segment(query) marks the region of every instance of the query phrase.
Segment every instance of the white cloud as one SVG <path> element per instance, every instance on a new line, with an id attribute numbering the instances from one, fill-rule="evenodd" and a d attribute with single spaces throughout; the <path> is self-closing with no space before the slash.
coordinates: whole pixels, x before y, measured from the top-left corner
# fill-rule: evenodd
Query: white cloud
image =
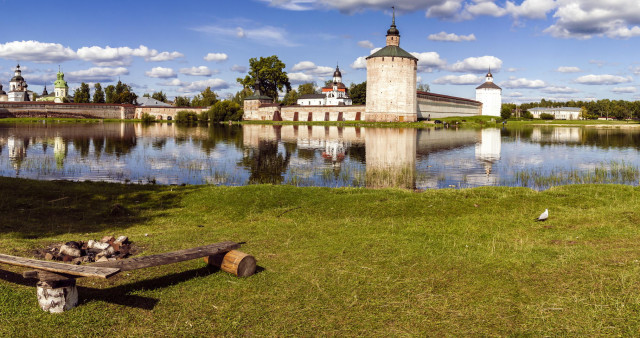
<path id="1" fill-rule="evenodd" d="M 350 66 L 354 69 L 366 69 L 366 56 L 360 56 L 362 57 L 358 57 Z"/>
<path id="2" fill-rule="evenodd" d="M 318 66 L 314 63 L 310 61 L 302 61 L 293 66 L 291 70 L 295 72 L 297 71 L 302 72 L 308 75 L 320 76 L 321 77 L 332 76 L 335 69 L 331 67 L 322 66 Z"/>
<path id="3" fill-rule="evenodd" d="M 31 61 L 39 63 L 45 63 L 62 62 L 78 58 L 76 52 L 69 48 L 56 43 L 47 43 L 30 40 L 28 41 L 16 41 L 0 44 L 0 58 L 24 61 Z"/>
<path id="4" fill-rule="evenodd" d="M 66 79 L 70 82 L 111 82 L 115 80 L 117 76 L 126 75 L 130 73 L 126 68 L 122 67 L 113 68 L 109 67 L 94 67 L 89 69 L 76 71 L 72 71 L 66 74 Z"/>
<path id="5" fill-rule="evenodd" d="M 582 71 L 579 67 L 565 66 L 560 66 L 562 67 L 558 67 L 556 71 L 558 72 L 565 73 L 573 73 L 582 72 Z"/>
<path id="6" fill-rule="evenodd" d="M 426 17 L 431 18 L 433 17 L 447 19 L 454 19 L 462 7 L 461 0 L 448 0 L 429 7 L 426 13 Z"/>
<path id="7" fill-rule="evenodd" d="M 358 42 L 357 45 L 363 48 L 370 49 L 374 48 L 374 46 L 372 42 L 367 40 L 363 40 Z"/>
<path id="8" fill-rule="evenodd" d="M 145 72 L 146 77 L 159 78 L 173 78 L 177 77 L 177 76 L 174 70 L 170 68 L 158 67 L 154 67 L 149 71 Z"/>
<path id="9" fill-rule="evenodd" d="M 209 69 L 209 68 L 205 66 L 201 66 L 197 67 L 193 66 L 195 67 L 187 68 L 182 68 L 178 71 L 182 74 L 194 76 L 211 76 L 213 73 L 213 71 Z"/>
<path id="10" fill-rule="evenodd" d="M 316 2 L 316 0 L 259 0 L 270 4 L 270 6 L 277 7 L 289 10 L 298 11 L 310 10 L 314 8 L 313 6 Z"/>
<path id="11" fill-rule="evenodd" d="M 477 39 L 476 38 L 474 34 L 464 35 L 457 35 L 454 33 L 447 33 L 444 31 L 439 32 L 441 33 L 434 34 L 430 34 L 428 37 L 429 40 L 435 41 L 456 42 L 470 41 L 474 41 Z"/>
<path id="12" fill-rule="evenodd" d="M 232 71 L 240 73 L 246 73 L 247 71 L 247 67 L 238 65 L 233 65 L 231 68 Z"/>
<path id="13" fill-rule="evenodd" d="M 187 84 L 176 78 L 174 79 L 158 83 L 159 85 L 164 86 L 183 86 L 187 85 Z"/>
<path id="14" fill-rule="evenodd" d="M 497 5 L 492 1 L 482 1 L 471 4 L 467 3 L 464 9 L 463 17 L 473 16 L 481 16 L 479 15 L 498 17 L 503 16 L 508 13 L 504 8 L 502 8 Z"/>
<path id="15" fill-rule="evenodd" d="M 574 80 L 577 83 L 589 85 L 613 85 L 623 83 L 631 82 L 633 79 L 630 77 L 625 77 L 613 75 L 606 74 L 600 75 L 595 75 L 592 74 L 588 75 L 582 76 Z"/>
<path id="16" fill-rule="evenodd" d="M 545 19 L 550 11 L 556 8 L 557 4 L 556 0 L 524 0 L 520 5 L 516 5 L 514 2 L 508 1 L 506 2 L 505 7 L 506 11 L 511 15 L 516 18 L 520 17 L 524 17 L 532 19 Z"/>
<path id="17" fill-rule="evenodd" d="M 611 90 L 612 92 L 621 94 L 622 93 L 635 93 L 637 90 L 637 88 L 632 86 L 627 86 L 629 87 L 616 87 Z"/>
<path id="18" fill-rule="evenodd" d="M 545 82 L 541 80 L 531 80 L 524 78 L 515 78 L 513 77 L 506 81 L 501 83 L 501 86 L 508 88 L 541 88 L 546 86 Z"/>
<path id="19" fill-rule="evenodd" d="M 483 56 L 481 57 L 473 57 L 467 58 L 462 61 L 459 61 L 449 67 L 449 70 L 455 72 L 486 72 L 490 67 L 492 71 L 498 71 L 502 66 L 502 60 L 494 56 Z"/>
<path id="20" fill-rule="evenodd" d="M 228 55 L 224 53 L 208 53 L 204 58 L 205 61 L 222 62 L 227 60 L 228 59 Z"/>
<path id="21" fill-rule="evenodd" d="M 228 83 L 221 79 L 209 79 L 200 81 L 196 81 L 188 84 L 179 91 L 184 92 L 200 92 L 206 89 L 207 87 L 211 87 L 211 90 L 217 90 L 226 89 L 230 87 Z"/>
<path id="22" fill-rule="evenodd" d="M 513 98 L 517 98 L 525 96 L 524 95 L 524 94 L 520 92 L 506 92 L 508 93 L 503 93 L 503 97 Z"/>
<path id="23" fill-rule="evenodd" d="M 420 53 L 416 52 L 412 52 L 410 53 L 418 59 L 418 72 L 431 72 L 435 70 L 443 69 L 446 65 L 446 60 L 441 59 L 439 54 L 435 52 L 424 52 Z"/>
<path id="24" fill-rule="evenodd" d="M 563 87 L 557 86 L 551 86 L 543 89 L 540 91 L 547 93 L 554 94 L 558 93 L 567 94 L 577 93 L 581 91 L 576 89 L 564 86 Z"/>
<path id="25" fill-rule="evenodd" d="M 543 31 L 555 37 L 564 38 L 588 39 L 596 36 L 604 36 L 617 39 L 626 39 L 640 35 L 640 2 L 633 0 L 604 0 L 600 1 L 594 0 L 575 0 L 571 1 L 563 1 L 559 2 L 559 6 L 553 16 L 556 20 L 554 24 Z"/>
<path id="26" fill-rule="evenodd" d="M 433 84 L 442 84 L 463 85 L 478 84 L 482 82 L 483 78 L 479 76 L 472 74 L 467 74 L 463 75 L 458 75 L 460 76 L 452 75 L 448 75 L 434 80 Z"/>
<path id="27" fill-rule="evenodd" d="M 102 47 L 96 46 L 79 48 L 77 54 L 80 59 L 91 62 L 99 66 L 121 66 L 131 64 L 132 58 L 134 56 L 143 58 L 147 61 L 155 62 L 171 60 L 185 56 L 181 53 L 177 52 L 159 52 L 155 49 L 151 49 L 141 44 L 138 48 L 133 49 L 129 47 Z"/>
<path id="28" fill-rule="evenodd" d="M 511 72 L 511 73 L 519 71 L 520 69 L 512 67 L 509 68 L 505 71 L 507 72 Z"/>
<path id="29" fill-rule="evenodd" d="M 306 74 L 301 72 L 295 72 L 293 73 L 289 73 L 287 74 L 289 79 L 292 84 L 300 84 L 314 81 L 314 77 L 311 75 Z"/>
<path id="30" fill-rule="evenodd" d="M 253 42 L 270 46 L 276 45 L 280 46 L 293 47 L 298 45 L 290 40 L 290 34 L 281 28 L 270 26 L 260 26 L 255 23 L 250 23 L 254 28 L 247 28 L 238 26 L 234 28 L 230 28 L 228 25 L 216 26 L 215 25 L 198 27 L 193 30 L 218 37 L 222 37 L 244 39 L 252 40 Z"/>

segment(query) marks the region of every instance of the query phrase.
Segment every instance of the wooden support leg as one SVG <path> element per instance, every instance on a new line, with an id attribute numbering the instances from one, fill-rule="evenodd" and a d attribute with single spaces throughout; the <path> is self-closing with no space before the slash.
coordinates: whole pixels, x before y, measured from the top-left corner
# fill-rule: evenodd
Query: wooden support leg
<path id="1" fill-rule="evenodd" d="M 69 310 L 77 306 L 78 302 L 78 293 L 75 279 L 48 272 L 39 271 L 38 274 L 40 280 L 37 284 L 37 299 L 42 310 L 54 313 L 61 313 Z"/>
<path id="2" fill-rule="evenodd" d="M 225 271 L 240 277 L 245 277 L 253 275 L 255 272 L 257 267 L 256 260 L 253 256 L 247 254 L 236 250 L 230 250 L 232 251 L 211 256 L 204 257 L 205 262 L 210 265 L 216 266 Z"/>

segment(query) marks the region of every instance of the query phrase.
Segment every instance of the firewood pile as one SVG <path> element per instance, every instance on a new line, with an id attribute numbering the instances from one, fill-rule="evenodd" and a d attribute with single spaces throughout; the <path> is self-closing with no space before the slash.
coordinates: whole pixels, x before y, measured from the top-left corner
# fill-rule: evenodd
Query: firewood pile
<path id="1" fill-rule="evenodd" d="M 129 257 L 132 253 L 131 243 L 127 236 L 120 236 L 116 238 L 112 236 L 104 236 L 100 241 L 90 240 L 85 242 L 81 241 L 70 241 L 63 244 L 54 244 L 42 250 L 36 251 L 36 256 L 42 259 L 60 261 L 75 264 L 110 261 L 122 259 Z"/>

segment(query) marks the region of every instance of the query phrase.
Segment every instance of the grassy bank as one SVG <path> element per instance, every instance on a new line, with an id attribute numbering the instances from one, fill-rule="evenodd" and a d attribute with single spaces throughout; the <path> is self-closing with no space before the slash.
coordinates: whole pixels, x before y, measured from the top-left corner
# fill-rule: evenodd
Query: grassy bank
<path id="1" fill-rule="evenodd" d="M 201 260 L 124 273 L 105 281 L 79 279 L 81 306 L 57 316 L 38 309 L 33 282 L 20 278 L 21 268 L 0 266 L 0 336 L 126 335 L 349 335 L 544 335 L 635 335 L 640 329 L 640 189 L 627 186 L 609 185 L 562 186 L 542 192 L 521 188 L 481 188 L 462 190 L 432 190 L 421 193 L 392 190 L 301 188 L 286 186 L 258 186 L 236 187 L 192 186 L 181 187 L 30 181 L 0 177 L 0 212 L 2 219 L 0 246 L 1 253 L 32 257 L 32 250 L 57 242 L 98 238 L 108 234 L 130 236 L 142 256 L 225 240 L 246 241 L 242 251 L 255 255 L 264 271 L 244 279 L 208 269 Z M 541 224 L 531 220 L 548 207 L 551 220 Z M 127 209 L 125 213 L 111 212 L 116 203 Z"/>

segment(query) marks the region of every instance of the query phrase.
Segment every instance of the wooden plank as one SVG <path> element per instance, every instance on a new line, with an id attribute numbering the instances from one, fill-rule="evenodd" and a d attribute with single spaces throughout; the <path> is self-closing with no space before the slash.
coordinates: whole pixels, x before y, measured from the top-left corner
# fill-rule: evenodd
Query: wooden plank
<path id="1" fill-rule="evenodd" d="M 175 263 L 200 258 L 240 248 L 240 244 L 231 241 L 227 241 L 194 248 L 159 254 L 140 257 L 134 257 L 122 260 L 94 263 L 87 266 L 117 268 L 121 271 L 127 271 Z"/>
<path id="2" fill-rule="evenodd" d="M 52 272 L 67 274 L 75 276 L 107 278 L 112 276 L 120 272 L 120 269 L 111 267 L 97 267 L 85 265 L 74 265 L 49 261 L 45 261 L 1 254 L 0 255 L 0 263 L 39 269 Z"/>

